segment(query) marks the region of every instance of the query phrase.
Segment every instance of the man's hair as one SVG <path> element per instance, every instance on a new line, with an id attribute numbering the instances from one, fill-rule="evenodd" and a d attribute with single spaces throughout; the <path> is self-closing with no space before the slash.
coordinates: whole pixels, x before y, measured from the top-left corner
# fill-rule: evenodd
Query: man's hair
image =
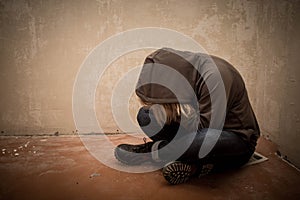
<path id="1" fill-rule="evenodd" d="M 177 122 L 181 124 L 187 131 L 194 131 L 198 129 L 198 127 L 200 120 L 200 114 L 198 109 L 194 107 L 190 104 L 168 103 L 163 103 L 157 104 L 149 102 L 145 102 L 140 99 L 139 99 L 141 104 L 145 106 L 149 106 L 151 111 L 153 114 L 157 122 L 162 126 L 165 124 L 171 124 L 171 122 Z"/>
<path id="2" fill-rule="evenodd" d="M 140 103 L 144 106 L 149 106 L 155 118 L 160 125 L 169 124 L 171 124 L 171 122 L 180 122 L 180 114 L 181 116 L 180 105 L 177 103 L 162 103 L 158 104 L 150 102 L 146 102 L 142 100 L 139 98 Z M 154 105 L 161 105 L 159 106 L 152 106 Z"/>

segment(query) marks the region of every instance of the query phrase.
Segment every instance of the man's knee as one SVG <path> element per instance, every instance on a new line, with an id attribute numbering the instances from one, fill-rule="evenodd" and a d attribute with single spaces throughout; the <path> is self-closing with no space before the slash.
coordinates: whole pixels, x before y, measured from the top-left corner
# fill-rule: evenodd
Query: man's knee
<path id="1" fill-rule="evenodd" d="M 141 107 L 137 115 L 137 120 L 139 124 L 142 128 L 142 126 L 147 126 L 149 123 L 150 125 L 151 119 L 149 115 L 149 108 L 145 106 L 144 106 L 142 107 Z"/>

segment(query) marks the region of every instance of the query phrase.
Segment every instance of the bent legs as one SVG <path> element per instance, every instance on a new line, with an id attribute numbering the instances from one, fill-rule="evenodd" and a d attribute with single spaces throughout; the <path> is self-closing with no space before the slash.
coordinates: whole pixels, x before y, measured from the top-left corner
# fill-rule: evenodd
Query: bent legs
<path id="1" fill-rule="evenodd" d="M 205 138 L 208 137 L 213 137 L 216 132 L 211 129 L 203 129 L 199 130 L 195 133 L 185 133 L 180 137 L 175 137 L 179 128 L 180 124 L 174 122 L 169 125 L 160 126 L 156 121 L 154 117 L 146 107 L 142 107 L 138 114 L 137 119 L 143 131 L 155 142 L 163 140 L 164 141 L 163 146 L 159 151 L 158 155 L 160 160 L 171 161 L 175 160 L 189 163 L 193 163 L 201 165 L 208 163 L 213 164 L 215 169 L 218 170 L 239 167 L 246 163 L 250 158 L 253 153 L 250 149 L 246 141 L 236 134 L 228 131 L 222 131 L 215 144 L 208 144 L 213 146 L 212 150 L 203 158 L 199 158 L 199 152 Z M 155 135 L 153 130 L 157 130 Z"/>

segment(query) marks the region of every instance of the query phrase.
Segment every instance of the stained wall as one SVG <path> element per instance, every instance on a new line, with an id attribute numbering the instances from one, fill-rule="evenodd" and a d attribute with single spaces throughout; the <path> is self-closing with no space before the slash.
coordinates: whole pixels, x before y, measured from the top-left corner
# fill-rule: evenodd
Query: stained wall
<path id="1" fill-rule="evenodd" d="M 173 0 L 160 1 L 110 0 L 88 0 L 84 1 L 74 0 L 55 1 L 45 0 L 0 0 L 0 89 L 1 93 L 0 104 L 0 128 L 1 134 L 12 135 L 25 135 L 52 134 L 56 132 L 63 134 L 71 134 L 76 132 L 72 111 L 72 92 L 76 76 L 84 60 L 95 47 L 106 39 L 123 31 L 135 28 L 152 27 L 160 27 L 175 30 L 193 38 L 210 53 L 225 58 L 237 68 L 245 79 L 251 101 L 263 133 L 279 145 L 279 150 L 290 160 L 300 166 L 299 153 L 300 132 L 299 79 L 299 10 L 299 1 L 295 0 L 276 1 L 244 0 L 191 0 L 187 1 Z M 121 132 L 114 121 L 111 111 L 111 97 L 114 86 L 120 77 L 135 66 L 142 64 L 143 60 L 150 50 L 140 50 L 124 56 L 112 63 L 101 79 L 95 97 L 97 118 L 105 132 Z M 133 120 L 138 107 L 138 103 L 134 96 L 131 99 L 130 113 Z"/>

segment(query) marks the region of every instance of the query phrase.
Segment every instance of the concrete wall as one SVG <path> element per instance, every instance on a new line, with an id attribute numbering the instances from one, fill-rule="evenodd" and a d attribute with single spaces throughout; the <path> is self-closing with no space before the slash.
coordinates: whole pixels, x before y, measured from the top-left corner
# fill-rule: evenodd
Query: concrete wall
<path id="1" fill-rule="evenodd" d="M 262 131 L 278 144 L 281 152 L 300 167 L 298 144 L 300 140 L 299 97 L 299 36 L 299 1 L 295 0 L 286 1 L 236 0 L 227 1 L 219 0 L 191 0 L 187 1 L 175 0 L 163 1 L 159 0 L 145 1 L 126 0 L 122 1 L 88 0 L 84 1 L 74 0 L 55 1 L 45 0 L 0 0 L 0 89 L 1 93 L 0 104 L 0 134 L 52 134 L 57 131 L 64 134 L 76 132 L 72 114 L 72 91 L 77 72 L 85 58 L 94 47 L 107 38 L 122 31 L 134 28 L 151 27 L 162 27 L 176 30 L 191 37 L 201 44 L 209 53 L 217 55 L 226 59 L 236 66 L 245 79 L 253 106 L 258 118 Z M 123 74 L 134 66 L 142 63 L 149 50 L 142 50 L 125 56 L 114 62 L 104 75 L 96 93 L 96 110 L 99 122 L 106 132 L 115 132 L 119 131 L 112 117 L 110 103 L 111 92 L 114 85 Z M 130 110 L 133 118 L 138 107 L 137 100 L 133 96 Z"/>
<path id="2" fill-rule="evenodd" d="M 258 16 L 257 33 L 258 37 L 257 50 L 257 65 L 259 65 L 257 80 L 257 106 L 256 112 L 260 120 L 260 124 L 264 134 L 268 136 L 279 145 L 279 149 L 282 155 L 299 167 L 300 165 L 300 146 L 299 148 L 300 140 L 300 87 L 299 83 L 300 79 L 300 66 L 299 68 L 300 59 L 299 55 L 300 49 L 300 1 L 276 1 L 270 4 L 264 1 L 258 12 L 263 14 Z"/>

